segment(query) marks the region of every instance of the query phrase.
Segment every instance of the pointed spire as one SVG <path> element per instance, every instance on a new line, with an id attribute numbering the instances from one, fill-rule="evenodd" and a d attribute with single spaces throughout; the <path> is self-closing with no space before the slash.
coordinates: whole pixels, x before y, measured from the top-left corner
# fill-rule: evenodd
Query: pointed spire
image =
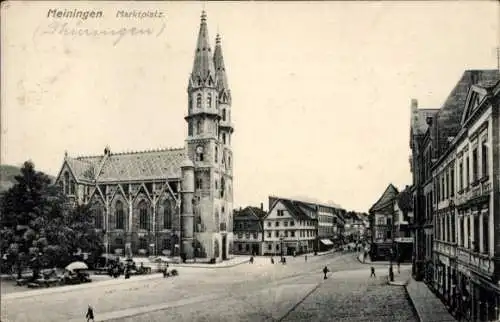
<path id="1" fill-rule="evenodd" d="M 216 39 L 216 43 L 214 53 L 214 62 L 216 73 L 217 81 L 218 79 L 217 87 L 219 90 L 224 89 L 229 90 L 228 85 L 223 56 L 222 51 L 221 42 L 221 38 L 220 34 L 217 34 Z"/>
<path id="2" fill-rule="evenodd" d="M 191 78 L 196 82 L 199 75 L 204 82 L 208 75 L 211 75 L 215 82 L 215 69 L 213 64 L 211 52 L 211 48 L 209 42 L 208 30 L 206 21 L 207 19 L 206 12 L 202 10 L 201 20 L 196 49 L 192 73 Z"/>

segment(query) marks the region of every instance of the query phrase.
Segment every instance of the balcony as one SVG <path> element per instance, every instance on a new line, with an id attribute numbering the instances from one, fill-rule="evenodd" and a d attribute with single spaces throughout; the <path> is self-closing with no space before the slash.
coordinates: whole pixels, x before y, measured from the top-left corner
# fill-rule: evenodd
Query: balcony
<path id="1" fill-rule="evenodd" d="M 444 242 L 439 241 L 435 241 L 433 246 L 433 250 L 449 257 L 454 258 L 457 256 L 456 248 L 454 245 Z"/>

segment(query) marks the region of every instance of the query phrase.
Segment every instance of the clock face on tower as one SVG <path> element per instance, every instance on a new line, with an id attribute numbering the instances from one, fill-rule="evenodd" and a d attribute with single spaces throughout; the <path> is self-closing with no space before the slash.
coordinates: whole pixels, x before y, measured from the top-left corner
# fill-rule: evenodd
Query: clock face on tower
<path id="1" fill-rule="evenodd" d="M 202 146 L 198 146 L 196 150 L 197 153 L 203 153 L 203 147 Z"/>

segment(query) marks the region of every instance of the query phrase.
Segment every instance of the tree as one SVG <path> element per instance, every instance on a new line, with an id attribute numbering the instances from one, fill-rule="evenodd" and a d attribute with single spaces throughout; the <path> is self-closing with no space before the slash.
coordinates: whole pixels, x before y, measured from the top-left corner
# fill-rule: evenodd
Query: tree
<path id="1" fill-rule="evenodd" d="M 2 215 L 0 230 L 2 234 L 1 241 L 1 250 L 3 254 L 7 254 L 7 264 L 17 269 L 17 274 L 20 279 L 23 267 L 28 266 L 33 269 L 33 278 L 37 277 L 40 268 L 50 266 L 63 266 L 71 260 L 74 253 L 78 251 L 97 251 L 102 248 L 102 241 L 93 228 L 91 215 L 87 206 L 70 207 L 67 197 L 63 195 L 60 188 L 51 184 L 49 177 L 41 172 L 37 172 L 32 162 L 26 161 L 21 169 L 21 175 L 15 177 L 17 183 L 6 192 L 1 201 L 0 208 Z"/>

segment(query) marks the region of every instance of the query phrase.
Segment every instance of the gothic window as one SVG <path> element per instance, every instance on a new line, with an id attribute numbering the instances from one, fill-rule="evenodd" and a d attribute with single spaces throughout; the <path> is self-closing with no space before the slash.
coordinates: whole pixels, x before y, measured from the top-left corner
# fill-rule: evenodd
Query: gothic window
<path id="1" fill-rule="evenodd" d="M 118 200 L 115 205 L 116 226 L 116 229 L 124 229 L 124 222 L 125 220 L 124 215 L 124 211 L 123 202 L 119 200 Z"/>
<path id="2" fill-rule="evenodd" d="M 189 120 L 188 127 L 188 135 L 191 136 L 193 135 L 193 123 L 190 121 Z"/>
<path id="3" fill-rule="evenodd" d="M 222 199 L 224 197 L 225 189 L 225 181 L 223 177 L 221 180 L 221 191 L 220 195 Z"/>
<path id="4" fill-rule="evenodd" d="M 69 194 L 71 195 L 75 195 L 75 183 L 71 178 L 69 188 Z"/>
<path id="5" fill-rule="evenodd" d="M 60 182 L 59 180 L 59 186 L 61 190 L 61 192 L 65 193 L 64 192 L 64 183 L 62 179 Z"/>
<path id="6" fill-rule="evenodd" d="M 197 134 L 202 134 L 203 132 L 203 128 L 202 124 L 203 125 L 201 120 L 198 120 L 197 123 Z"/>
<path id="7" fill-rule="evenodd" d="M 219 180 L 215 179 L 215 189 L 218 190 L 219 186 L 218 181 Z"/>
<path id="8" fill-rule="evenodd" d="M 198 77 L 197 80 L 198 86 L 201 86 L 202 81 L 200 77 Z"/>
<path id="9" fill-rule="evenodd" d="M 64 174 L 64 192 L 65 194 L 69 194 L 69 174 L 70 173 L 66 172 Z"/>
<path id="10" fill-rule="evenodd" d="M 219 224 L 220 218 L 218 209 L 216 209 L 215 216 L 215 226 L 217 230 L 220 228 L 220 222 Z"/>
<path id="11" fill-rule="evenodd" d="M 196 149 L 196 161 L 204 161 L 204 148 L 202 146 L 198 146 Z"/>
<path id="12" fill-rule="evenodd" d="M 149 223 L 147 203 L 143 200 L 139 203 L 138 209 L 139 207 L 139 228 L 141 229 L 148 230 L 149 226 Z"/>
<path id="13" fill-rule="evenodd" d="M 222 117 L 223 121 L 226 121 L 226 109 L 223 109 L 222 112 Z"/>
<path id="14" fill-rule="evenodd" d="M 172 229 L 172 219 L 171 202 L 170 200 L 166 200 L 164 204 L 164 208 L 163 215 L 164 220 L 163 225 L 164 225 L 164 229 Z"/>
<path id="15" fill-rule="evenodd" d="M 224 133 L 222 134 L 223 144 L 226 144 L 226 134 Z"/>
<path id="16" fill-rule="evenodd" d="M 229 169 L 231 166 L 231 156 L 228 156 L 228 158 L 227 165 Z"/>
<path id="17" fill-rule="evenodd" d="M 218 148 L 216 145 L 215 147 L 214 160 L 216 164 L 218 161 Z"/>
<path id="18" fill-rule="evenodd" d="M 202 96 L 199 92 L 196 97 L 196 106 L 197 108 L 201 108 L 202 98 Z"/>
<path id="19" fill-rule="evenodd" d="M 219 124 L 217 120 L 215 127 L 215 136 L 218 137 L 219 135 Z"/>
<path id="20" fill-rule="evenodd" d="M 207 107 L 210 108 L 211 108 L 212 104 L 212 95 L 209 93 L 207 96 Z"/>
<path id="21" fill-rule="evenodd" d="M 95 228 L 98 229 L 102 229 L 103 227 L 103 216 L 102 209 L 99 204 L 99 206 L 96 207 L 93 212 L 94 214 Z"/>

